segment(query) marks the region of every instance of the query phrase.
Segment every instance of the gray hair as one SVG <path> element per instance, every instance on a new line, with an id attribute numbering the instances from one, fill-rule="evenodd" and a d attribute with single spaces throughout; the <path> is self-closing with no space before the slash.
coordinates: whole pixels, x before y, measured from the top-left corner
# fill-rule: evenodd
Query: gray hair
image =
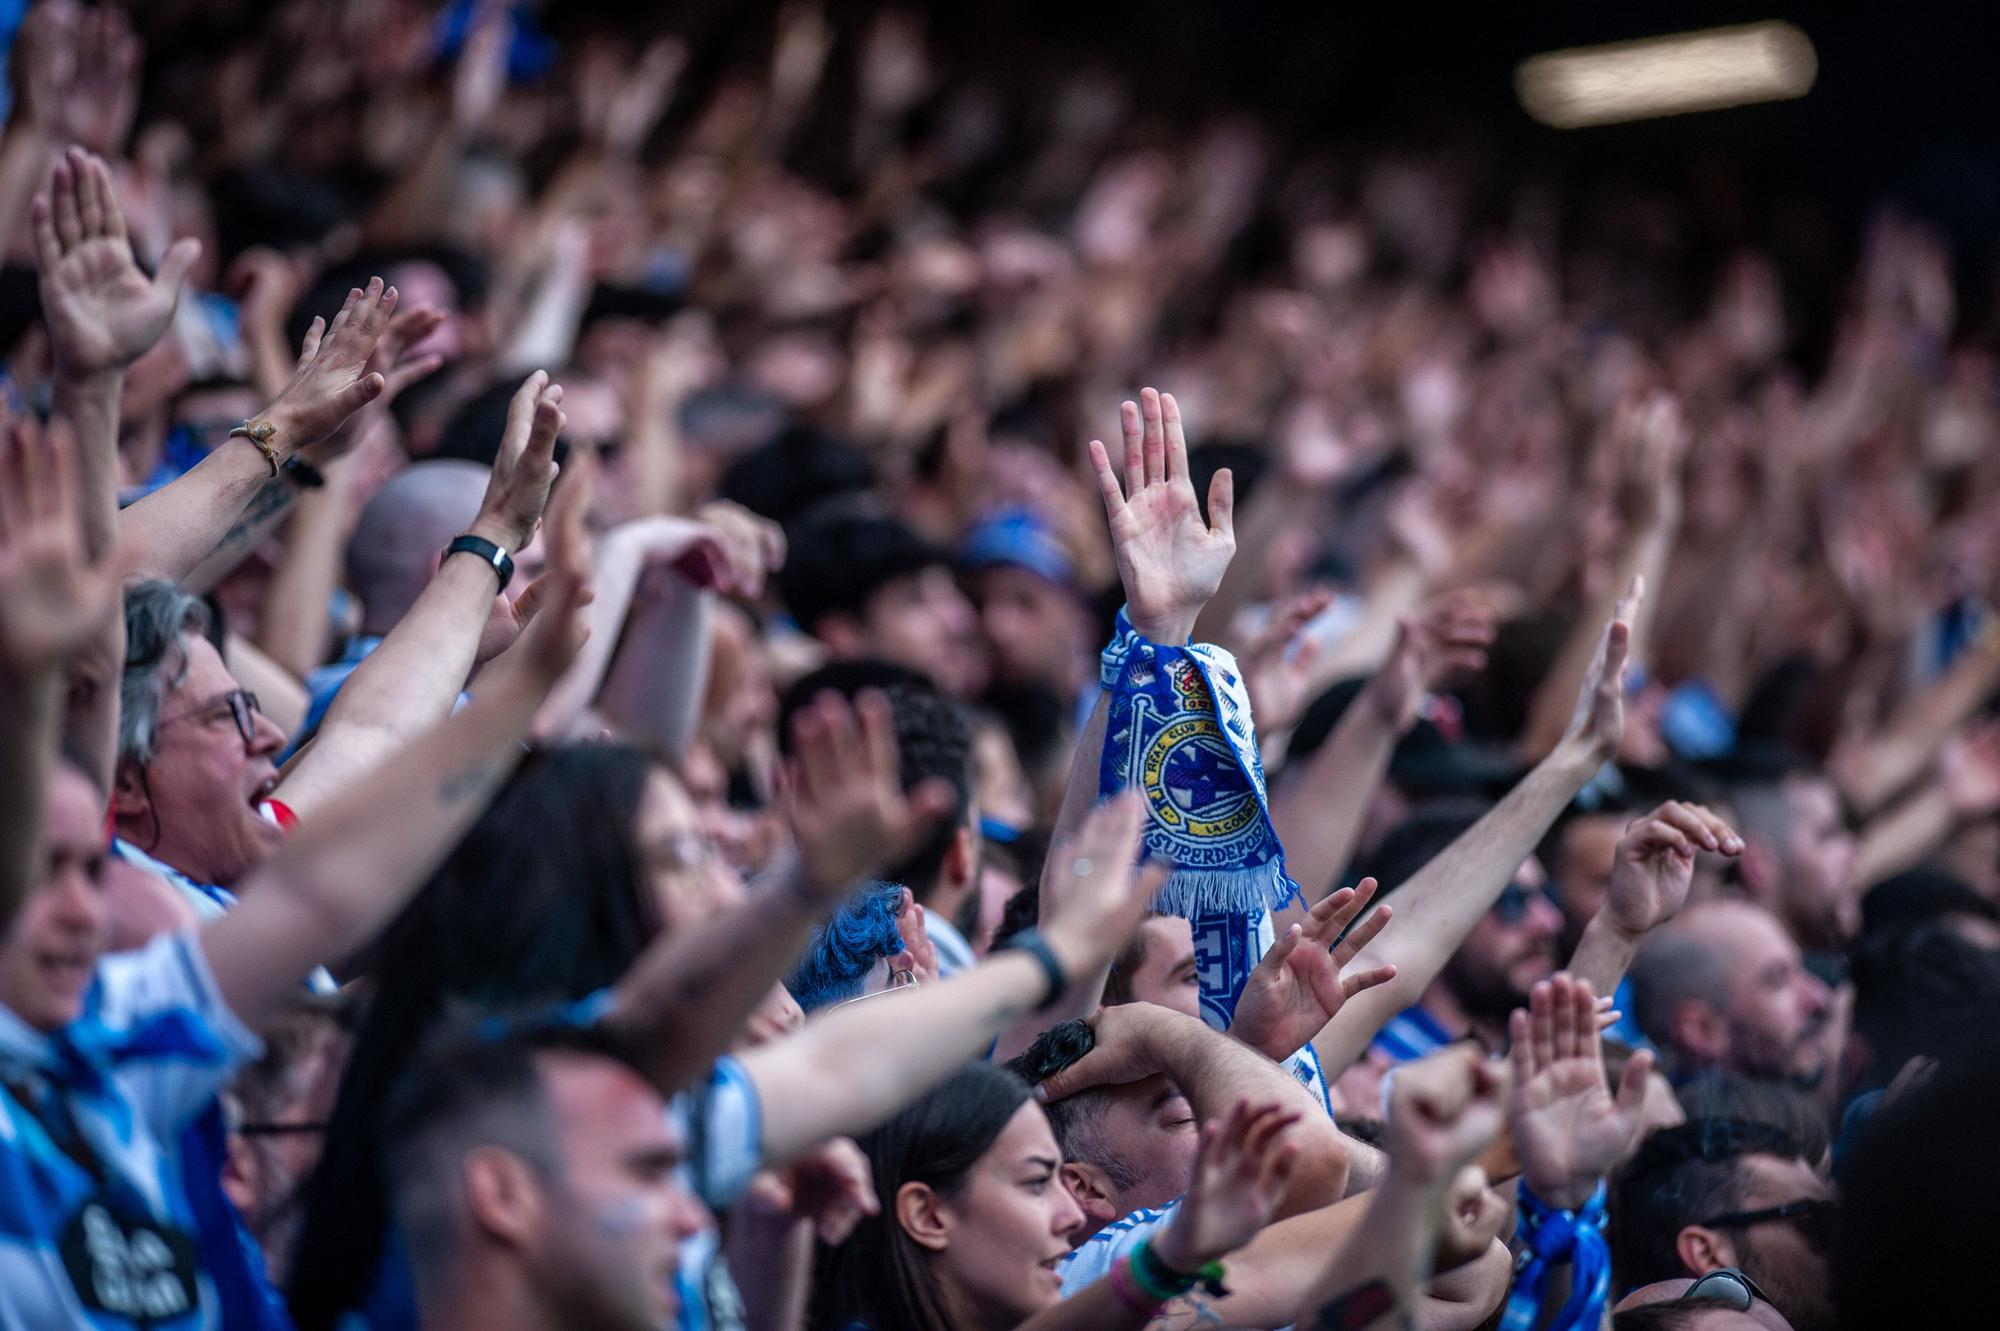
<path id="1" fill-rule="evenodd" d="M 125 661 L 121 679 L 118 733 L 118 759 L 143 764 L 153 759 L 161 709 L 169 690 L 184 681 L 190 664 L 181 637 L 187 633 L 206 633 L 210 623 L 208 608 L 200 599 L 171 581 L 149 580 L 129 584 L 124 591 L 124 608 L 127 636 Z"/>

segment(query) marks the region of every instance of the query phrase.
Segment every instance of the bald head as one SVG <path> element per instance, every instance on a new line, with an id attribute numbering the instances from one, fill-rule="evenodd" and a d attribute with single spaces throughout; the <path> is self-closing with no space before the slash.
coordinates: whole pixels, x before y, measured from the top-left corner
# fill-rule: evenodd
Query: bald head
<path id="1" fill-rule="evenodd" d="M 1824 1072 L 1826 1058 L 1818 1040 L 1830 1008 L 1830 993 L 1805 967 L 1799 947 L 1772 912 L 1742 899 L 1697 903 L 1643 945 L 1631 969 L 1634 1014 L 1647 1036 L 1673 1055 L 1683 1072 L 1709 1066 L 1812 1085 Z"/>
<path id="2" fill-rule="evenodd" d="M 1689 1278 L 1679 1278 L 1642 1286 L 1616 1304 L 1613 1331 L 1729 1331 L 1794 1331 L 1791 1325 L 1776 1308 L 1761 1299 L 1753 1299 L 1748 1311 L 1738 1311 L 1719 1298 L 1688 1299 L 1687 1292 L 1696 1282 Z"/>
<path id="3" fill-rule="evenodd" d="M 386 633 L 404 615 L 433 576 L 444 546 L 469 528 L 477 514 L 488 482 L 489 469 L 460 459 L 420 462 L 393 476 L 366 505 L 347 548 L 346 560 L 349 583 L 364 603 L 364 631 L 374 634 Z"/>

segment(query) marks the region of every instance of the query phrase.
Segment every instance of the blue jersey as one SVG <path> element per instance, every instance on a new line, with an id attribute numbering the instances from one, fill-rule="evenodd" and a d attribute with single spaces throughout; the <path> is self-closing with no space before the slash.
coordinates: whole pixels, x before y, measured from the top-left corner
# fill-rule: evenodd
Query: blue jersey
<path id="1" fill-rule="evenodd" d="M 218 1325 L 218 1293 L 198 1260 L 197 1223 L 182 1180 L 180 1134 L 212 1101 L 237 1068 L 260 1054 L 259 1042 L 226 1007 L 195 933 L 164 935 L 139 951 L 103 958 L 78 1020 L 54 1036 L 41 1034 L 0 1006 L 0 1331 L 52 1331 L 57 1328 L 182 1331 Z"/>

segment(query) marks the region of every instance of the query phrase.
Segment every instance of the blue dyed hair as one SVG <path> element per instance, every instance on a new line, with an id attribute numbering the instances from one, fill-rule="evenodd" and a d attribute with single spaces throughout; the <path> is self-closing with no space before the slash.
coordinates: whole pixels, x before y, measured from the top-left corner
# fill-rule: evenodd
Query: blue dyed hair
<path id="1" fill-rule="evenodd" d="M 877 963 L 904 950 L 896 922 L 904 889 L 900 884 L 878 882 L 851 897 L 827 923 L 817 929 L 785 985 L 802 1008 L 809 1013 L 861 995 L 867 975 Z"/>

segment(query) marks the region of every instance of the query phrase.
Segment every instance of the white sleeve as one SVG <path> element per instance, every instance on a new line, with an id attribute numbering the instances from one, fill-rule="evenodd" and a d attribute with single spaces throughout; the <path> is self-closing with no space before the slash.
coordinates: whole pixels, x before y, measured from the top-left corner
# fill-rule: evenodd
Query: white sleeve
<path id="1" fill-rule="evenodd" d="M 1177 1201 L 1162 1209 L 1135 1211 L 1104 1227 L 1065 1258 L 1061 1265 L 1063 1298 L 1072 1297 L 1105 1276 L 1141 1241 L 1151 1238 L 1165 1228 L 1177 1213 L 1181 1202 Z"/>
<path id="2" fill-rule="evenodd" d="M 103 958 L 98 973 L 97 1019 L 115 1050 L 116 1076 L 139 1113 L 163 1138 L 177 1131 L 209 1102 L 241 1066 L 261 1055 L 262 1043 L 229 1009 L 219 990 L 195 931 L 161 935 L 140 949 Z"/>

